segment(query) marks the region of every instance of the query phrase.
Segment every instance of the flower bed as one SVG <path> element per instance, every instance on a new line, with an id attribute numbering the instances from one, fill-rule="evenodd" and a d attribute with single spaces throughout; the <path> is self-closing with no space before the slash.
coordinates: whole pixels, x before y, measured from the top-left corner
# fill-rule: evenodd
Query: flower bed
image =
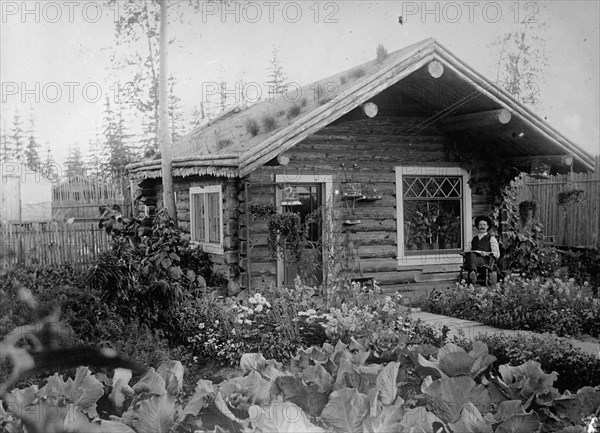
<path id="1" fill-rule="evenodd" d="M 423 309 L 431 312 L 464 319 L 476 321 L 503 329 L 526 330 L 542 333 L 554 333 L 560 336 L 578 337 L 585 334 L 596 338 L 600 338 L 600 299 L 591 296 L 591 290 L 587 283 L 578 286 L 573 279 L 566 281 L 556 279 L 527 279 L 516 276 L 508 278 L 495 287 L 474 286 L 459 282 L 455 287 L 440 291 L 434 291 L 424 303 Z"/>

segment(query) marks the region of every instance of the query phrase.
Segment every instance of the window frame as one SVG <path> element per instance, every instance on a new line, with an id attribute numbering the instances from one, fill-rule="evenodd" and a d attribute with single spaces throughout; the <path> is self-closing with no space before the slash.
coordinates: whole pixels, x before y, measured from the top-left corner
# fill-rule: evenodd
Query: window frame
<path id="1" fill-rule="evenodd" d="M 470 244 L 472 236 L 472 204 L 471 189 L 469 185 L 469 173 L 461 167 L 439 166 L 395 166 L 396 187 L 397 255 L 398 267 L 412 267 L 416 265 L 435 264 L 455 264 L 460 265 L 463 257 L 457 252 L 434 251 L 426 253 L 406 255 L 404 240 L 404 191 L 403 176 L 436 176 L 461 177 L 463 194 L 461 206 L 462 214 L 462 250 L 464 251 Z"/>
<path id="2" fill-rule="evenodd" d="M 223 255 L 223 241 L 224 237 L 223 222 L 223 200 L 222 185 L 209 185 L 205 186 L 189 187 L 190 218 L 190 237 L 193 242 L 198 242 L 205 252 L 215 254 Z M 213 194 L 218 192 L 218 214 L 219 222 L 218 224 L 219 230 L 218 234 L 219 238 L 219 243 L 212 243 L 205 240 L 198 240 L 194 238 L 198 221 L 195 207 L 193 203 L 193 195 L 204 194 L 204 203 L 205 209 L 208 209 L 207 196 L 209 194 Z M 205 229 L 205 233 L 209 234 L 209 213 L 205 213 L 203 224 Z"/>

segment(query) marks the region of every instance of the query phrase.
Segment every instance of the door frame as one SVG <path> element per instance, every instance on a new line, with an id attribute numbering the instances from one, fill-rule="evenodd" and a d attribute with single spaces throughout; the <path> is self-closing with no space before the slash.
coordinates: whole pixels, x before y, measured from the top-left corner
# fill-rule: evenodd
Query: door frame
<path id="1" fill-rule="evenodd" d="M 329 174 L 325 175 L 321 174 L 276 174 L 275 178 L 276 184 L 291 184 L 295 183 L 302 184 L 320 184 L 322 195 L 322 206 L 326 206 L 327 204 L 332 202 L 333 192 L 333 175 Z M 277 261 L 277 287 L 282 287 L 285 275 L 283 259 L 278 256 Z M 276 207 L 280 211 L 282 207 L 282 189 L 276 187 L 275 195 Z M 326 221 L 325 218 L 330 218 L 332 214 L 325 211 L 325 207 L 323 207 L 323 214 L 322 235 L 324 236 L 326 228 L 330 225 L 331 221 Z M 323 281 L 325 281 L 325 269 L 323 269 Z"/>

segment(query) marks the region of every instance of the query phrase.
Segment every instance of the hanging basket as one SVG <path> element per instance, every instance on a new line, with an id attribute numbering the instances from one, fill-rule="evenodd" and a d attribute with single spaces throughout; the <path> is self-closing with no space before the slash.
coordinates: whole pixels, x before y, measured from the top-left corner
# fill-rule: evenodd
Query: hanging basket
<path id="1" fill-rule="evenodd" d="M 581 188 L 578 184 L 571 180 L 567 182 L 557 196 L 557 201 L 558 205 L 567 207 L 571 206 L 575 206 L 584 202 L 585 200 L 585 190 Z"/>
<path id="2" fill-rule="evenodd" d="M 282 206 L 296 206 L 301 204 L 299 193 L 296 186 L 285 185 L 282 196 Z"/>
<path id="3" fill-rule="evenodd" d="M 536 179 L 549 179 L 550 175 L 551 165 L 540 160 L 534 160 L 531 165 L 529 176 Z"/>

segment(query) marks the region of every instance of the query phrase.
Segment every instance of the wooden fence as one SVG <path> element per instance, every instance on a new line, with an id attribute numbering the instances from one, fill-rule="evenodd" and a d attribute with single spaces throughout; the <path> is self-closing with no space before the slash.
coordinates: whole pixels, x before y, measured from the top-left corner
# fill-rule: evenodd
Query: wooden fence
<path id="1" fill-rule="evenodd" d="M 87 222 L 75 222 L 71 224 L 60 222 L 45 222 L 41 223 L 0 225 L 0 267 L 34 266 L 63 265 L 68 264 L 77 268 L 92 263 L 99 254 L 109 249 L 109 237 L 105 231 L 99 228 L 97 223 Z"/>
<path id="2" fill-rule="evenodd" d="M 120 182 L 113 182 L 89 179 L 83 176 L 72 176 L 52 188 L 52 218 L 55 220 L 66 220 L 72 218 L 79 221 L 86 220 L 98 220 L 100 216 L 99 209 L 99 205 L 111 205 L 116 204 L 120 206 L 124 216 L 131 216 L 131 202 L 129 186 L 124 180 Z"/>
<path id="3" fill-rule="evenodd" d="M 573 174 L 573 179 L 585 192 L 585 201 L 573 207 L 559 206 L 557 202 L 558 194 L 566 183 L 571 179 L 570 174 L 553 176 L 548 180 L 540 180 L 528 179 L 518 192 L 519 201 L 530 200 L 537 203 L 537 215 L 544 227 L 544 234 L 554 237 L 555 244 L 574 247 L 578 246 L 593 247 L 600 247 L 600 157 L 597 156 L 595 162 L 595 171 L 591 173 L 585 173 Z"/>

